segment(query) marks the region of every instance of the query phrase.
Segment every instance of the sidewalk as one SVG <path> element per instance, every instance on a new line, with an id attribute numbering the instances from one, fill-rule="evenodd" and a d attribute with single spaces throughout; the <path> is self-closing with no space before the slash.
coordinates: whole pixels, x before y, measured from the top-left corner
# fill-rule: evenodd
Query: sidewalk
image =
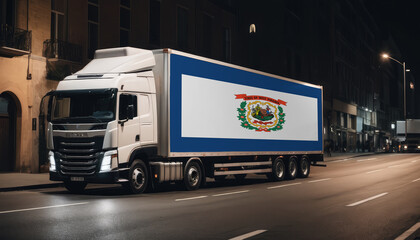
<path id="1" fill-rule="evenodd" d="M 34 174 L 28 173 L 0 173 L 0 192 L 13 191 L 21 190 L 36 189 L 56 187 L 63 185 L 61 182 L 54 182 L 49 180 L 49 173 L 32 173 Z"/>
<path id="2" fill-rule="evenodd" d="M 338 160 L 352 158 L 364 156 L 367 156 L 375 154 L 380 154 L 380 152 L 368 152 L 350 153 L 345 153 L 335 152 L 331 153 L 331 156 L 327 156 L 326 152 L 325 154 L 324 152 L 324 160 L 325 162 L 329 162 Z"/>
<path id="3" fill-rule="evenodd" d="M 57 187 L 62 186 L 62 182 L 54 182 L 49 180 L 49 174 L 47 173 L 0 173 L 0 192 L 14 191 L 21 190 L 36 189 Z M 332 161 L 343 159 L 369 155 L 376 154 L 372 152 L 367 152 L 365 153 L 332 153 L 331 156 L 324 155 L 324 160 L 326 163 Z"/>

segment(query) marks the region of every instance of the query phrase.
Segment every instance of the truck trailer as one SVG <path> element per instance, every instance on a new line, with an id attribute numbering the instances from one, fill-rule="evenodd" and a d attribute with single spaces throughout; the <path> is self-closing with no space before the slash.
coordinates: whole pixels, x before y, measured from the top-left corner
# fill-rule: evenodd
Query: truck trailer
<path id="1" fill-rule="evenodd" d="M 50 166 L 50 181 L 63 181 L 66 188 L 72 192 L 82 192 L 88 183 L 120 183 L 132 193 L 140 193 L 163 182 L 182 182 L 187 190 L 195 190 L 206 183 L 206 178 L 222 180 L 229 174 L 240 180 L 248 174 L 264 174 L 273 181 L 309 176 L 311 165 L 323 160 L 322 119 L 323 88 L 319 86 L 234 65 L 170 49 L 150 50 L 124 47 L 97 50 L 93 60 L 81 70 L 59 82 L 56 90 L 48 93 L 45 98 L 48 105 L 47 149 Z"/>

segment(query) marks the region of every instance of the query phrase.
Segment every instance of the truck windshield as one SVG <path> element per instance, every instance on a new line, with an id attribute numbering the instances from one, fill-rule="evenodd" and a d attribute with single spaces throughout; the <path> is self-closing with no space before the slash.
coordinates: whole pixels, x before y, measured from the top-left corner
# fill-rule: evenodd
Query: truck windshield
<path id="1" fill-rule="evenodd" d="M 116 98 L 117 89 L 101 89 L 97 90 L 84 90 L 62 91 L 57 91 L 52 94 L 51 105 L 51 121 L 54 123 L 100 123 L 115 120 Z"/>

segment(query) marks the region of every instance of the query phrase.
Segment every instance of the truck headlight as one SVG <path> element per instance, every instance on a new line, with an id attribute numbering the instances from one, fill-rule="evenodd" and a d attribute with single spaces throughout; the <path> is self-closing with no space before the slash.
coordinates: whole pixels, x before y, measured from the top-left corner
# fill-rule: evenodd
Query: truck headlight
<path id="1" fill-rule="evenodd" d="M 56 171 L 56 164 L 54 154 L 52 151 L 49 151 L 48 156 L 49 161 L 50 165 L 49 171 L 54 172 Z"/>
<path id="2" fill-rule="evenodd" d="M 418 145 L 417 148 L 420 149 L 420 145 Z"/>
<path id="3" fill-rule="evenodd" d="M 111 151 L 105 152 L 102 162 L 100 172 L 105 172 L 110 171 L 113 169 L 117 168 L 118 164 L 118 157 L 117 150 L 113 150 Z"/>
<path id="4" fill-rule="evenodd" d="M 404 149 L 407 150 L 408 146 L 406 145 L 404 145 Z"/>

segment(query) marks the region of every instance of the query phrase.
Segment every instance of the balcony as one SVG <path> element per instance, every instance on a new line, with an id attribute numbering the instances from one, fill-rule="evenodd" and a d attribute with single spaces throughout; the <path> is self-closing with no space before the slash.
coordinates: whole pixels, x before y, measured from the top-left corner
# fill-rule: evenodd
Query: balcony
<path id="1" fill-rule="evenodd" d="M 0 56 L 8 57 L 12 57 L 25 55 L 30 53 L 31 43 L 31 31 L 28 31 L 14 27 L 9 25 L 4 24 L 0 26 Z"/>
<path id="2" fill-rule="evenodd" d="M 65 60 L 77 63 L 81 63 L 82 59 L 82 48 L 80 45 L 74 44 L 59 40 L 55 39 L 49 39 L 43 42 L 43 56 L 49 59 Z"/>
<path id="3" fill-rule="evenodd" d="M 50 80 L 61 80 L 72 73 L 77 71 L 81 69 L 82 65 L 82 46 L 55 39 L 49 39 L 44 41 L 43 46 L 43 56 L 47 58 L 47 63 L 46 67 L 47 73 L 46 78 Z"/>

